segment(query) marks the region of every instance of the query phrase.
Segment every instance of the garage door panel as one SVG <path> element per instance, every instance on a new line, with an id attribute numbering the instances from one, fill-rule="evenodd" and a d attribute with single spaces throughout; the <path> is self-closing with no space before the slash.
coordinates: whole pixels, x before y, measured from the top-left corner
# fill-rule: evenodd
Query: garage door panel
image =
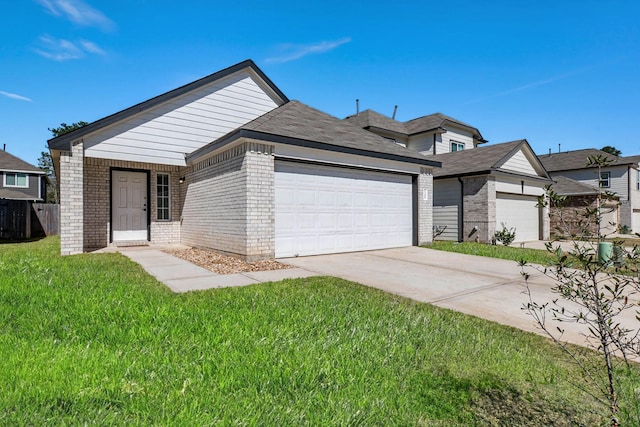
<path id="1" fill-rule="evenodd" d="M 540 212 L 538 207 L 536 206 L 538 202 L 536 197 L 516 195 L 517 194 L 498 193 L 496 197 L 496 229 L 501 231 L 503 222 L 507 228 L 515 228 L 516 235 L 515 242 L 538 240 L 540 236 L 539 230 L 540 224 Z"/>
<path id="2" fill-rule="evenodd" d="M 412 185 L 410 176 L 280 161 L 276 161 L 275 193 L 276 201 L 276 257 L 353 251 L 405 246 L 410 246 L 413 240 Z"/>

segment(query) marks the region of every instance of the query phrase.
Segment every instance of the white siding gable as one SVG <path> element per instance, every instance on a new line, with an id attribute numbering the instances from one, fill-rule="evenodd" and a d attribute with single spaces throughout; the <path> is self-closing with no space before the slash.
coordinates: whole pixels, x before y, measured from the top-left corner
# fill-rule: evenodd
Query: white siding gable
<path id="1" fill-rule="evenodd" d="M 254 73 L 247 70 L 243 70 L 218 80 L 150 109 L 89 135 L 84 138 L 86 156 L 91 157 L 185 166 L 185 155 L 194 151 L 279 106 L 280 100 L 273 96 Z"/>
<path id="2" fill-rule="evenodd" d="M 445 126 L 446 132 L 438 136 L 436 142 L 436 154 L 446 153 L 451 152 L 451 143 L 454 142 L 464 145 L 464 150 L 474 149 L 475 147 L 472 133 L 455 127 Z"/>
<path id="3" fill-rule="evenodd" d="M 538 176 L 543 176 L 542 171 L 538 171 L 534 166 L 531 161 L 526 155 L 522 149 L 520 149 L 511 156 L 506 159 L 502 164 L 497 166 L 500 169 L 515 172 L 521 174 L 531 175 Z"/>

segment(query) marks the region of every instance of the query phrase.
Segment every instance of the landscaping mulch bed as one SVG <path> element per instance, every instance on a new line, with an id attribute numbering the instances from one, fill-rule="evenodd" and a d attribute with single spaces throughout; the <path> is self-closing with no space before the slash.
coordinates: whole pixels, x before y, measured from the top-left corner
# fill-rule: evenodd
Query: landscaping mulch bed
<path id="1" fill-rule="evenodd" d="M 252 263 L 248 263 L 238 258 L 230 256 L 222 255 L 213 251 L 194 248 L 188 248 L 186 249 L 167 249 L 165 252 L 187 261 L 218 274 L 232 274 L 245 272 L 277 270 L 293 268 L 292 266 L 272 260 L 257 261 Z"/>

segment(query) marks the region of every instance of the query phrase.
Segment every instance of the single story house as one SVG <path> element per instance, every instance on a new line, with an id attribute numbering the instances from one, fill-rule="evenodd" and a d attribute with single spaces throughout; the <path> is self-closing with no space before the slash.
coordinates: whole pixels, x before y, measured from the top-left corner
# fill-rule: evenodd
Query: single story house
<path id="1" fill-rule="evenodd" d="M 432 114 L 403 122 L 398 121 L 371 110 L 365 110 L 344 120 L 442 163 L 442 168 L 434 170 L 434 238 L 441 240 L 491 242 L 497 230 L 502 230 L 502 223 L 508 228 L 516 227 L 516 242 L 549 238 L 549 224 L 548 215 L 537 207 L 537 197 L 544 194 L 544 187 L 552 182 L 526 140 L 488 146 L 480 146 L 487 142 L 477 128 L 441 113 Z"/>
<path id="2" fill-rule="evenodd" d="M 599 187 L 607 191 L 615 193 L 619 200 L 618 227 L 634 232 L 640 232 L 640 156 L 623 157 L 610 154 L 597 149 L 582 149 L 577 150 L 539 155 L 540 160 L 553 179 L 563 176 L 594 187 Z M 595 165 L 588 166 L 588 157 L 597 156 L 608 159 L 608 164 L 600 168 L 600 175 Z"/>
<path id="3" fill-rule="evenodd" d="M 296 101 L 290 101 L 252 61 L 248 60 L 48 141 L 60 185 L 62 254 L 74 254 L 114 245 L 162 244 L 178 242 L 188 245 L 209 248 L 251 260 L 406 246 L 431 242 L 432 234 L 433 169 L 440 167 L 439 162 Z"/>

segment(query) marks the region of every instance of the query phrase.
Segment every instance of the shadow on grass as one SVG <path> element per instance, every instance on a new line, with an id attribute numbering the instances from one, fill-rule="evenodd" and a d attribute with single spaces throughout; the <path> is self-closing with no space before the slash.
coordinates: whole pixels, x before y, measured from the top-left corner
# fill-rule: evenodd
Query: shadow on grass
<path id="1" fill-rule="evenodd" d="M 27 239 L 20 239 L 4 238 L 0 238 L 0 245 L 7 244 L 14 244 L 27 243 L 36 242 L 42 240 L 46 238 L 46 236 L 37 236 L 39 237 L 34 237 Z"/>

